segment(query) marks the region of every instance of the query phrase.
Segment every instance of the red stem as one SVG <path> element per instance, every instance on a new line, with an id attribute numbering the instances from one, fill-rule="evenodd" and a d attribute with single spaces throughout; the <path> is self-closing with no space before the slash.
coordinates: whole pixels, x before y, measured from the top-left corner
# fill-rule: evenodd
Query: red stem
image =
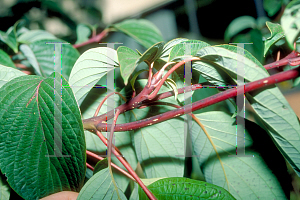
<path id="1" fill-rule="evenodd" d="M 258 89 L 277 83 L 281 82 L 295 78 L 299 75 L 300 67 L 299 67 L 273 75 L 269 77 L 245 84 L 236 88 L 230 89 L 212 96 L 206 98 L 202 100 L 192 103 L 192 111 L 194 111 L 208 106 L 225 100 L 241 94 L 243 90 L 242 88 L 244 87 L 244 93 L 246 93 Z M 145 119 L 137 121 L 124 124 L 119 124 L 115 126 L 115 131 L 125 131 L 132 130 L 155 124 L 164 121 L 184 114 L 185 106 L 178 109 L 174 110 L 158 115 Z M 104 130 L 107 128 L 109 131 L 111 127 L 110 125 L 107 126 L 101 123 L 96 126 L 98 130 Z"/>
<path id="2" fill-rule="evenodd" d="M 125 159 L 118 149 L 116 147 L 114 148 L 112 150 L 113 153 L 123 165 L 126 168 L 133 178 L 140 186 L 145 192 L 150 199 L 157 199 L 154 196 L 143 183 L 135 172 L 131 167 L 127 161 Z M 98 136 L 107 147 L 107 141 L 106 139 L 101 132 L 96 130 L 96 132 Z M 87 151 L 88 156 L 89 155 L 92 155 L 92 153 Z M 112 162 L 112 166 L 114 166 L 116 168 L 113 164 Z M 116 148 L 117 151 L 115 151 L 115 148 Z M 126 174 L 122 172 L 123 174 L 128 175 Z"/>
<path id="3" fill-rule="evenodd" d="M 150 200 L 156 200 L 156 198 L 149 190 L 140 179 L 133 169 L 131 167 L 123 158 L 120 154 L 117 153 L 119 152 L 113 151 L 116 153 L 114 153 L 115 155 L 123 165 L 134 178 L 138 183 L 140 186 L 144 191 Z"/>
<path id="4" fill-rule="evenodd" d="M 150 100 L 155 97 L 159 91 L 161 87 L 170 74 L 172 73 L 179 67 L 187 62 L 198 60 L 200 60 L 200 58 L 194 57 L 193 58 L 189 58 L 181 61 L 179 62 L 171 68 L 159 82 L 152 94 L 147 96 L 149 98 L 146 98 Z M 157 72 L 160 73 L 161 73 L 161 71 Z"/>
<path id="5" fill-rule="evenodd" d="M 136 182 L 136 180 L 126 171 L 115 164 L 113 163 L 111 163 L 112 166 L 126 176 L 132 180 Z M 103 160 L 104 158 L 98 155 L 87 150 L 86 153 L 88 155 L 98 160 L 99 162 L 99 160 Z M 90 165 L 87 162 L 87 167 L 91 169 L 92 170 L 94 170 L 94 168 Z"/>
<path id="6" fill-rule="evenodd" d="M 110 96 L 114 94 L 118 94 L 125 102 L 127 101 L 125 97 L 121 94 L 118 92 L 113 92 L 109 94 L 104 97 L 104 98 L 100 103 L 95 112 L 94 117 L 97 116 L 101 108 L 104 103 L 108 98 Z"/>
<path id="7" fill-rule="evenodd" d="M 73 46 L 74 48 L 78 48 L 84 46 L 88 44 L 100 42 L 99 41 L 106 36 L 109 31 L 109 29 L 104 29 L 102 32 L 95 36 L 89 39 L 89 40 L 79 44 L 74 44 Z"/>
<path id="8" fill-rule="evenodd" d="M 115 109 L 119 109 L 121 113 L 142 106 L 144 102 L 148 101 L 150 100 L 146 97 L 149 97 L 149 93 L 151 93 L 155 87 L 155 86 L 151 84 L 149 88 L 147 84 L 143 90 L 135 97 L 131 99 L 125 104 L 119 106 Z M 100 116 L 94 117 L 87 119 L 83 120 L 84 129 L 89 130 L 91 130 L 96 129 L 96 125 L 99 124 L 107 119 L 110 119 L 114 117 L 114 115 L 113 111 L 109 111 L 109 112 Z M 289 63 L 293 65 L 299 64 L 299 57 L 296 57 L 300 54 L 299 53 L 294 51 L 281 60 L 264 66 L 267 69 L 272 69 L 270 68 L 281 66 Z M 165 80 L 171 72 L 177 68 L 187 60 L 180 62 L 173 66 L 169 72 L 169 73 L 164 76 Z M 159 86 L 163 84 L 163 80 L 161 80 L 155 90 L 150 96 L 150 99 L 159 90 Z M 170 92 L 167 93 L 170 95 Z M 155 96 L 156 100 L 158 100 Z M 118 129 L 115 130 L 119 131 Z M 293 60 L 296 59 L 298 60 Z"/>
<path id="9" fill-rule="evenodd" d="M 268 70 L 273 68 L 282 66 L 287 65 L 295 61 L 300 60 L 298 56 L 299 56 L 299 53 L 295 51 L 292 51 L 291 53 L 284 58 L 278 61 L 265 65 L 264 64 L 264 68 Z"/>
<path id="10" fill-rule="evenodd" d="M 86 163 L 87 168 L 91 169 L 93 172 L 94 168 L 88 163 Z"/>

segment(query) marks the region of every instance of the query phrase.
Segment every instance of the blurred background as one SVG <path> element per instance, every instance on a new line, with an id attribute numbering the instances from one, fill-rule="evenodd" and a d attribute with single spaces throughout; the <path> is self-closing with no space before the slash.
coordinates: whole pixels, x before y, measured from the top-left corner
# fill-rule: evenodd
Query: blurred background
<path id="1" fill-rule="evenodd" d="M 276 23 L 280 23 L 280 18 L 286 5 L 290 2 L 287 0 L 184 0 L 72 0 L 42 0 L 38 1 L 28 0 L 0 0 L 0 30 L 5 31 L 19 20 L 23 19 L 22 23 L 27 28 L 31 30 L 45 30 L 62 39 L 70 43 L 74 44 L 77 39 L 78 24 L 85 24 L 92 27 L 98 34 L 109 25 L 115 23 L 120 22 L 125 19 L 136 18 L 141 18 L 148 19 L 158 27 L 162 34 L 164 41 L 166 42 L 179 37 L 202 40 L 212 44 L 227 44 L 231 42 L 252 42 L 254 45 L 246 45 L 245 48 L 249 51 L 263 64 L 274 62 L 280 51 L 280 58 L 282 58 L 292 51 L 281 39 L 276 43 L 264 57 L 263 52 L 263 41 L 270 36 L 270 32 L 265 25 L 266 20 Z M 299 87 L 292 88 L 291 80 L 278 85 L 294 110 L 299 118 L 300 114 L 300 91 Z M 124 34 L 117 32 L 112 32 L 100 42 L 118 42 L 133 49 L 138 49 L 141 53 L 146 49 L 129 37 Z M 291 199 L 300 199 L 300 181 L 293 176 L 291 192 Z M 228 27 L 235 20 L 248 15 L 246 23 L 242 24 L 242 20 L 237 24 L 237 28 Z M 79 52 L 81 53 L 90 48 L 100 46 L 96 43 L 79 48 Z M 269 74 L 277 73 L 283 69 L 272 69 Z M 5 48 L 4 44 L 0 42 L 0 48 Z"/>

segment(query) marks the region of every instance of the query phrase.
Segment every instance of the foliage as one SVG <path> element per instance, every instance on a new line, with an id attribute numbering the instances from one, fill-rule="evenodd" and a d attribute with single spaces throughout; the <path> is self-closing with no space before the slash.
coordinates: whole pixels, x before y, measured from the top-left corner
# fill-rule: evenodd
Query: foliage
<path id="1" fill-rule="evenodd" d="M 245 28 L 251 28 L 250 40 L 257 38 L 259 51 L 252 53 L 232 44 L 211 45 L 203 41 L 178 38 L 165 43 L 158 29 L 150 21 L 133 19 L 110 25 L 100 33 L 89 35 L 96 30 L 92 26 L 79 24 L 77 28 L 77 42 L 73 46 L 45 31 L 24 29 L 18 22 L 5 32 L 0 32 L 0 40 L 9 47 L 9 51 L 0 50 L 0 168 L 2 172 L 0 182 L 0 199 L 8 199 L 12 190 L 25 199 L 38 199 L 62 191 L 79 191 L 78 199 L 171 199 L 190 198 L 213 199 L 287 199 L 286 179 L 280 175 L 286 171 L 285 161 L 291 166 L 296 174 L 300 177 L 300 127 L 299 120 L 285 98 L 275 84 L 287 80 L 294 80 L 294 86 L 299 85 L 299 77 L 300 53 L 294 50 L 286 57 L 273 63 L 263 66 L 264 57 L 278 41 L 283 40 L 293 49 L 299 42 L 299 0 L 294 0 L 288 4 L 281 19 L 281 24 L 266 21 L 266 25 L 271 34 L 263 43 L 258 20 L 244 16 L 232 22 L 225 34 L 225 40 L 229 41 Z M 116 49 L 108 47 L 91 48 L 80 54 L 77 48 L 99 41 L 112 31 L 118 31 L 128 35 L 148 49 L 143 54 L 122 45 Z M 203 173 L 203 180 L 196 180 L 184 170 L 190 167 L 187 162 L 189 156 L 187 152 L 191 146 L 190 152 L 195 158 L 194 163 Z M 244 97 L 248 100 L 253 110 L 251 119 L 247 113 L 245 120 L 242 106 L 233 98 L 238 95 Z M 267 70 L 276 67 L 289 65 L 282 73 L 270 76 Z M 271 9 L 269 0 L 264 5 L 270 16 L 278 11 L 278 7 Z M 244 141 L 244 154 L 237 153 L 237 141 Z M 114 91 L 109 93 L 109 80 L 114 75 Z M 62 52 L 54 51 L 54 43 L 61 43 Z M 138 65 L 144 62 L 148 65 L 148 69 L 139 69 Z M 63 58 L 53 65 L 53 61 L 59 53 Z M 60 71 L 54 70 L 58 62 L 62 66 Z M 237 130 L 244 130 L 243 137 L 237 134 Z M 192 135 L 186 137 L 186 127 Z M 142 174 L 137 175 L 134 170 L 142 170 Z M 236 123 L 243 118 L 244 124 Z M 140 75 L 148 75 L 147 80 Z M 188 103 L 188 98 L 192 100 L 192 105 Z M 111 152 L 114 156 L 106 158 Z M 237 26 L 242 22 L 244 26 Z"/>

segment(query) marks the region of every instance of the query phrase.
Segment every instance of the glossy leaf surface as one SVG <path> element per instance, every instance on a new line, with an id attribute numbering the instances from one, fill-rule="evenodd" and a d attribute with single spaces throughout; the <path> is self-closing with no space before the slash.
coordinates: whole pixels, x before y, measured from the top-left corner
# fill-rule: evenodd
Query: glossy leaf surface
<path id="1" fill-rule="evenodd" d="M 150 190 L 159 200 L 180 199 L 219 199 L 236 200 L 233 196 L 224 189 L 220 187 L 206 182 L 200 181 L 195 180 L 182 177 L 175 177 L 173 178 L 169 178 L 161 179 L 155 182 L 148 186 Z M 149 198 L 147 198 L 144 192 L 139 189 L 139 195 L 141 200 L 145 200 Z"/>
<path id="2" fill-rule="evenodd" d="M 1 94 L 0 101 L 0 152 L 2 156 L 0 158 L 0 167 L 2 172 L 7 176 L 9 185 L 21 196 L 26 199 L 37 199 L 64 190 L 75 191 L 79 191 L 82 186 L 86 170 L 85 139 L 83 133 L 83 127 L 80 112 L 76 101 L 70 88 L 62 88 L 61 109 L 55 104 L 54 93 L 54 73 L 48 78 L 44 78 L 37 76 L 21 76 L 11 81 L 0 89 Z M 61 76 L 64 86 L 69 83 Z M 57 84 L 60 84 L 61 79 L 57 79 Z"/>
<path id="3" fill-rule="evenodd" d="M 77 199 L 80 200 L 86 200 L 95 199 L 99 200 L 110 199 L 118 199 L 118 197 L 115 188 L 114 188 L 108 168 L 106 168 L 97 173 L 91 177 L 81 190 Z M 127 200 L 127 199 L 123 192 L 119 189 L 118 192 L 120 196 L 121 200 Z"/>
<path id="4" fill-rule="evenodd" d="M 141 19 L 130 19 L 113 25 L 111 26 L 117 29 L 117 30 L 122 32 L 128 35 L 145 47 L 148 48 L 150 47 L 156 43 L 163 41 L 163 39 L 159 30 L 154 24 L 147 20 Z"/>

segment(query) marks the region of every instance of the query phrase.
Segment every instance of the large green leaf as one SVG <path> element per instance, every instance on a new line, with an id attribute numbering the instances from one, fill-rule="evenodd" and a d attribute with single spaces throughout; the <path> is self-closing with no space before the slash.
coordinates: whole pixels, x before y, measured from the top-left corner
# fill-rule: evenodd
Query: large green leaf
<path id="1" fill-rule="evenodd" d="M 212 63 L 207 63 L 204 61 L 193 61 L 192 67 L 193 69 L 193 76 L 196 74 L 200 74 L 207 80 L 216 85 L 225 85 L 230 82 L 228 75 L 217 66 Z M 174 46 L 170 52 L 169 57 L 169 61 L 180 61 L 186 58 L 193 56 L 195 56 L 199 50 L 205 47 L 210 46 L 208 43 L 202 41 L 196 40 L 189 40 L 187 41 L 183 41 L 180 43 Z M 175 80 L 177 85 L 180 86 L 178 87 L 184 86 L 183 81 L 183 77 L 179 81 Z M 182 74 L 184 74 L 184 71 L 182 71 Z M 182 101 L 182 99 L 179 100 Z"/>
<path id="2" fill-rule="evenodd" d="M 235 198 L 227 191 L 221 187 L 203 181 L 199 181 L 182 177 L 176 177 L 170 178 L 161 179 L 155 182 L 148 186 L 149 190 L 160 200 L 179 199 L 218 199 L 235 200 Z M 145 193 L 139 188 L 139 196 L 141 200 L 146 200 L 148 199 Z"/>
<path id="3" fill-rule="evenodd" d="M 67 81 L 59 74 L 52 74 L 49 78 L 45 78 L 38 76 L 22 76 L 14 79 L 3 86 L 0 90 L 1 95 L 0 100 L 0 166 L 1 170 L 5 175 L 10 186 L 21 196 L 25 199 L 37 199 L 64 190 L 79 191 L 82 186 L 84 179 L 86 166 L 85 141 L 81 117 L 78 105 L 70 88 L 62 88 L 62 95 L 58 94 L 55 95 L 54 80 L 59 84 L 68 85 Z M 61 110 L 56 106 L 54 97 L 61 97 Z M 61 79 L 55 79 L 55 77 L 61 77 Z M 57 139 L 61 136 L 61 140 Z"/>
<path id="4" fill-rule="evenodd" d="M 267 71 L 263 66 L 257 59 L 257 58 L 253 56 L 250 52 L 245 49 L 244 50 L 244 57 L 245 57 L 254 63 L 254 65 L 252 64 L 254 66 L 255 65 L 265 72 L 267 73 Z M 234 45 L 222 44 L 224 45 L 217 45 L 214 47 L 221 47 L 231 51 L 235 53 L 237 53 L 237 49 L 241 47 L 238 47 Z"/>
<path id="5" fill-rule="evenodd" d="M 143 128 L 134 130 L 134 145 L 138 161 L 140 162 L 146 177 L 148 178 L 171 177 L 182 177 L 184 170 L 184 122 L 182 118 L 178 117 L 159 123 L 154 126 L 150 126 L 153 123 L 149 122 L 149 126 L 143 127 Z M 128 113 L 131 115 L 127 118 L 131 121 L 134 121 L 156 115 L 162 112 L 168 111 L 172 109 L 164 106 L 152 106 L 141 109 L 133 110 L 134 114 Z M 147 81 L 148 80 L 138 80 L 136 85 L 139 89 L 143 88 Z M 164 100 L 170 103 L 176 104 L 176 102 L 172 96 L 171 98 Z M 161 92 L 171 91 L 167 87 L 163 85 L 160 91 Z"/>
<path id="6" fill-rule="evenodd" d="M 0 64 L 0 88 L 5 84 L 11 80 L 17 77 L 26 75 L 26 74 L 16 69 L 9 67 L 4 66 Z"/>
<path id="7" fill-rule="evenodd" d="M 196 54 L 200 49 L 205 47 L 210 46 L 208 43 L 198 40 L 190 40 L 186 41 L 183 41 L 173 47 L 169 55 L 169 62 L 171 61 L 175 61 L 182 60 L 182 59 L 196 55 Z"/>
<path id="8" fill-rule="evenodd" d="M 284 30 L 286 37 L 288 43 L 291 48 L 294 49 L 294 42 L 299 34 L 300 32 L 300 0 L 294 0 L 290 2 L 285 9 L 283 14 L 281 18 L 281 23 L 283 31 Z"/>
<path id="9" fill-rule="evenodd" d="M 247 98 L 257 114 L 268 128 L 270 135 L 274 140 L 280 151 L 289 162 L 298 175 L 300 175 L 300 143 L 298 142 L 300 138 L 300 127 L 298 119 L 294 112 L 280 91 L 277 87 L 269 87 L 266 89 L 261 89 L 246 95 Z M 243 63 L 241 63 L 241 55 L 236 53 L 237 51 L 237 47 L 227 45 L 223 45 L 222 48 L 217 46 L 203 48 L 196 54 L 203 59 L 207 59 L 210 63 L 214 63 L 223 68 L 233 79 L 236 83 L 237 66 L 243 65 L 245 74 L 238 74 L 243 77 L 244 77 L 246 82 L 258 80 L 270 76 L 259 62 L 245 50 L 245 56 L 243 59 Z M 221 49 L 226 48 L 228 49 Z"/>
<path id="10" fill-rule="evenodd" d="M 229 155 L 236 155 L 236 120 L 229 115 L 223 112 L 215 111 L 200 114 L 196 114 L 196 116 L 204 126 L 207 132 L 215 145 L 220 158 L 217 157 L 216 153 L 204 132 L 197 123 L 193 122 L 192 127 L 192 137 L 194 152 L 195 155 L 199 155 L 198 160 L 206 180 L 208 182 L 222 187 L 229 191 L 235 198 L 244 200 L 251 199 L 286 199 L 285 195 L 279 181 L 272 170 L 269 168 L 265 157 L 271 157 L 273 168 L 280 166 L 281 174 L 284 169 L 285 165 L 284 161 L 274 146 L 270 146 L 271 141 L 266 138 L 267 133 L 256 127 L 251 131 L 250 136 L 247 128 L 248 124 L 246 122 L 246 129 L 243 135 L 246 155 L 254 155 L 254 157 L 240 157 L 229 157 Z M 260 150 L 262 154 L 267 151 L 268 155 L 263 156 L 256 150 Z M 253 128 L 253 123 L 249 125 L 249 126 Z M 289 183 L 282 183 L 283 186 Z M 253 143 L 253 137 L 256 139 Z M 261 144 L 255 146 L 257 143 Z M 261 140 L 259 143 L 257 140 Z"/>
<path id="11" fill-rule="evenodd" d="M 89 118 L 93 116 L 99 104 L 104 98 L 107 94 L 106 89 L 104 88 L 93 88 L 89 93 L 83 102 L 81 106 L 82 115 L 84 119 Z M 137 161 L 133 147 L 131 143 L 132 140 L 129 132 L 115 132 L 115 144 L 119 149 L 122 153 L 133 169 L 136 169 Z M 100 155 L 106 156 L 106 152 L 107 148 L 98 137 L 98 136 L 88 131 L 85 131 L 86 145 L 88 150 L 98 153 Z M 129 179 L 120 173 L 113 170 L 114 174 L 114 178 L 119 188 L 123 191 L 125 191 L 129 183 Z M 116 123 L 120 124 L 129 122 L 129 121 L 124 114 L 120 114 Z M 124 103 L 124 101 L 120 99 L 119 95 L 114 95 L 115 103 L 115 108 L 119 105 Z M 118 160 L 115 156 L 112 156 L 112 162 L 116 164 L 120 167 L 124 169 L 124 167 Z M 105 102 L 100 110 L 99 115 L 107 112 L 107 102 Z M 102 132 L 105 137 L 110 133 Z"/>
<path id="12" fill-rule="evenodd" d="M 45 40 L 39 40 L 29 44 L 28 45 L 24 44 L 19 48 L 27 58 L 30 63 L 34 68 L 37 74 L 42 76 L 47 77 L 54 72 L 54 44 L 45 44 L 48 43 L 58 43 L 65 42 L 62 40 L 52 40 L 49 39 Z M 62 69 L 61 67 L 62 74 L 67 80 L 73 67 L 73 66 L 79 56 L 78 51 L 69 44 L 62 44 L 61 49 L 62 49 L 61 56 L 61 63 Z M 57 57 L 60 52 L 55 52 L 55 54 Z"/>
<path id="13" fill-rule="evenodd" d="M 16 37 L 15 26 L 10 27 L 7 31 L 7 32 L 0 31 L 0 41 L 4 42 L 5 43 L 16 53 L 18 52 L 18 43 Z"/>
<path id="14" fill-rule="evenodd" d="M 177 38 L 175 39 L 174 39 L 165 44 L 161 53 L 160 58 L 161 59 L 165 61 L 166 62 L 170 61 L 169 60 L 169 55 L 174 46 L 182 42 L 187 41 L 188 41 L 188 39 L 182 38 Z"/>
<path id="15" fill-rule="evenodd" d="M 128 79 L 138 65 L 139 64 L 144 61 L 150 65 L 153 62 L 157 59 L 162 51 L 163 47 L 163 42 L 160 42 L 155 44 L 145 51 L 141 56 L 139 55 L 134 51 L 127 47 L 123 46 L 119 47 L 117 50 L 118 58 L 120 65 L 121 73 L 121 75 L 123 78 L 126 86 L 128 82 Z"/>
<path id="16" fill-rule="evenodd" d="M 17 41 L 21 43 L 25 43 L 27 44 L 35 42 L 41 40 L 50 40 L 57 39 L 54 35 L 46 31 L 42 30 L 31 30 L 23 33 L 17 38 Z"/>
<path id="17" fill-rule="evenodd" d="M 204 78 L 212 83 L 212 84 L 217 85 L 226 85 L 230 83 L 230 79 L 227 73 L 226 73 L 217 65 L 213 63 L 212 62 L 208 63 L 204 60 L 200 61 L 193 61 L 192 67 L 193 69 L 193 74 L 196 73 L 201 74 Z M 192 56 L 196 56 L 198 51 L 202 49 L 203 48 L 210 46 L 210 45 L 204 42 L 197 40 L 191 40 L 187 41 L 184 41 L 179 44 L 175 45 L 172 49 L 169 56 L 169 61 L 178 61 L 178 62 Z M 188 47 L 190 52 L 187 52 L 187 47 Z M 175 84 L 178 84 L 177 80 Z"/>
<path id="18" fill-rule="evenodd" d="M 264 56 L 265 56 L 270 47 L 279 40 L 283 37 L 284 37 L 284 32 L 280 24 L 276 24 L 271 22 L 266 22 L 266 24 L 269 29 L 271 33 L 271 36 L 265 41 Z"/>
<path id="19" fill-rule="evenodd" d="M 242 16 L 237 18 L 236 18 L 230 23 L 225 32 L 224 36 L 224 40 L 227 42 L 229 42 L 231 38 L 238 34 L 240 32 L 248 28 L 255 28 L 256 26 L 256 21 L 253 17 L 249 16 Z"/>
<path id="20" fill-rule="evenodd" d="M 196 56 L 202 59 L 201 60 L 200 62 L 205 62 L 210 65 L 211 63 L 216 65 L 220 67 L 224 70 L 226 71 L 226 73 L 230 74 L 233 79 L 237 79 L 236 74 L 246 79 L 246 81 L 252 81 L 260 79 L 266 77 L 267 73 L 266 70 L 263 70 L 261 65 L 262 64 L 258 65 L 259 62 L 255 62 L 252 60 L 257 60 L 250 54 L 252 58 L 253 59 L 250 59 L 233 51 L 237 49 L 237 47 L 236 46 L 230 45 L 224 45 L 220 46 L 219 45 L 215 46 L 202 48 L 200 51 L 197 52 Z M 244 66 L 244 73 L 243 75 L 241 71 L 236 71 L 238 66 Z M 226 47 L 229 48 L 233 48 L 231 49 L 225 49 Z M 259 73 L 261 71 L 264 73 Z"/>
<path id="21" fill-rule="evenodd" d="M 6 53 L 1 49 L 0 50 L 0 64 L 6 66 L 14 68 L 16 68 L 14 64 L 8 54 Z"/>
<path id="22" fill-rule="evenodd" d="M 110 199 L 118 199 L 118 196 L 116 191 L 113 185 L 110 174 L 108 168 L 106 168 L 97 173 L 91 177 L 81 190 L 77 198 L 77 200 L 86 200 L 95 199 L 99 200 Z M 118 192 L 120 196 L 121 200 L 127 200 L 126 196 L 124 194 L 120 188 Z"/>
<path id="23" fill-rule="evenodd" d="M 133 38 L 142 45 L 148 49 L 148 48 L 157 43 L 163 41 L 162 35 L 161 34 L 159 30 L 154 24 L 147 20 L 143 19 L 129 19 L 116 24 L 111 25 L 118 30 L 128 35 Z"/>
<path id="24" fill-rule="evenodd" d="M 81 104 L 88 93 L 94 86 L 103 76 L 107 74 L 107 72 L 114 69 L 114 67 L 119 65 L 118 63 L 117 54 L 115 50 L 110 48 L 104 47 L 100 47 L 96 48 L 93 48 L 86 51 L 80 56 L 74 65 L 70 75 L 69 82 L 80 106 Z"/>

